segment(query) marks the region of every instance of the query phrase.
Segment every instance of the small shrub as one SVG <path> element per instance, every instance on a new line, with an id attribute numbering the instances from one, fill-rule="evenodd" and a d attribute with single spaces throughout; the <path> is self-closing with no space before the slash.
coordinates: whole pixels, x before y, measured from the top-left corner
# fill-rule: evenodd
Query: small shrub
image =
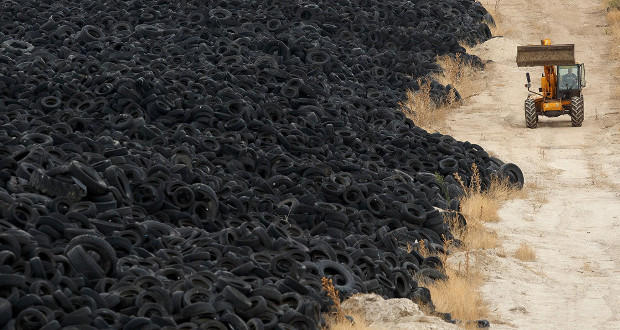
<path id="1" fill-rule="evenodd" d="M 399 104 L 402 112 L 418 126 L 428 131 L 434 131 L 439 129 L 440 125 L 445 119 L 447 112 L 447 108 L 445 107 L 438 106 L 432 98 L 430 93 L 431 89 L 431 85 L 430 81 L 423 82 L 422 80 L 417 80 L 420 87 L 418 91 L 411 90 L 411 89 L 406 92 L 406 100 Z"/>
<path id="2" fill-rule="evenodd" d="M 488 308 L 482 297 L 478 289 L 484 280 L 484 276 L 477 270 L 478 268 L 471 264 L 468 251 L 465 254 L 465 264 L 462 268 L 456 269 L 449 267 L 444 268 L 449 279 L 442 281 L 436 281 L 426 286 L 431 292 L 432 299 L 437 311 L 443 311 L 451 313 L 453 318 L 458 320 L 469 321 L 486 318 L 489 312 Z"/>
<path id="3" fill-rule="evenodd" d="M 456 102 L 456 96 L 454 89 L 458 90 L 462 97 L 468 97 L 476 91 L 475 79 L 478 69 L 467 63 L 457 54 L 456 56 L 448 56 L 448 55 L 437 57 L 436 61 L 442 68 L 442 72 L 433 74 L 429 77 L 430 79 L 418 79 L 419 88 L 417 91 L 409 89 L 406 93 L 406 99 L 399 103 L 401 111 L 418 126 L 428 131 L 437 131 L 441 129 L 445 121 L 446 115 L 453 107 Z M 431 89 L 431 79 L 433 79 L 444 85 L 451 84 L 454 88 L 450 92 L 443 104 L 437 104 L 432 98 L 430 93 Z"/>
<path id="4" fill-rule="evenodd" d="M 516 249 L 515 253 L 515 257 L 520 260 L 523 261 L 532 261 L 536 260 L 536 256 L 535 252 L 529 245 L 524 242 Z"/>
<path id="5" fill-rule="evenodd" d="M 464 61 L 460 54 L 454 55 L 446 55 L 437 57 L 436 62 L 442 67 L 442 72 L 434 75 L 434 78 L 443 85 L 451 85 L 458 90 L 462 98 L 467 98 L 479 90 L 479 84 L 475 84 L 476 79 L 479 69 L 471 65 Z M 449 99 L 453 102 L 455 98 L 452 94 Z"/>

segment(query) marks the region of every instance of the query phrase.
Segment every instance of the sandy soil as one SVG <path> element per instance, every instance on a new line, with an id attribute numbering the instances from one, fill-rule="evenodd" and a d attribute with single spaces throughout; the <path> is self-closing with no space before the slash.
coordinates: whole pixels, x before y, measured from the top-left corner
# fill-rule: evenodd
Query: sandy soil
<path id="1" fill-rule="evenodd" d="M 605 9 L 598 0 L 571 1 L 548 0 L 544 6 L 554 9 L 552 15 L 542 14 L 540 1 L 525 0 L 499 1 L 499 12 L 503 17 L 504 38 L 495 38 L 471 50 L 489 63 L 480 81 L 486 86 L 481 93 L 467 100 L 465 104 L 448 117 L 448 133 L 460 140 L 475 142 L 505 161 L 516 163 L 524 171 L 528 198 L 507 203 L 500 212 L 501 222 L 491 225 L 499 234 L 504 249 L 489 252 L 484 264 L 489 278 L 482 291 L 495 316 L 491 320 L 495 329 L 620 329 L 620 161 L 620 112 L 614 94 L 619 85 L 614 76 L 616 61 L 612 61 L 615 45 L 612 37 L 606 34 Z M 569 115 L 552 118 L 541 117 L 537 130 L 525 128 L 523 103 L 527 95 L 525 73 L 531 72 L 534 91 L 539 87 L 542 68 L 517 68 L 515 61 L 517 45 L 538 44 L 542 38 L 551 38 L 553 43 L 575 43 L 577 60 L 586 64 L 587 86 L 584 91 L 585 119 L 582 128 L 571 127 Z M 522 262 L 513 257 L 516 249 L 524 241 L 536 251 L 537 261 Z M 481 1 L 488 8 L 492 8 L 497 1 Z"/>
<path id="2" fill-rule="evenodd" d="M 479 82 L 484 86 L 481 92 L 467 99 L 462 106 L 448 116 L 445 133 L 463 141 L 467 140 L 479 144 L 502 160 L 518 164 L 524 172 L 527 195 L 526 199 L 509 201 L 500 211 L 501 222 L 489 225 L 499 234 L 502 247 L 485 253 L 479 264 L 489 277 L 482 289 L 492 313 L 492 329 L 620 329 L 620 168 L 620 114 L 617 90 L 620 85 L 615 77 L 617 51 L 612 37 L 606 34 L 605 9 L 598 0 L 546 0 L 545 7 L 554 9 L 548 13 L 541 12 L 541 1 L 525 0 L 498 1 L 482 0 L 486 8 L 493 8 L 498 2 L 498 10 L 503 18 L 501 31 L 506 35 L 488 41 L 470 50 L 488 63 Z M 541 117 L 537 129 L 525 128 L 523 104 L 527 96 L 525 73 L 531 72 L 534 91 L 539 87 L 542 68 L 518 68 L 515 62 L 517 45 L 538 44 L 542 38 L 551 38 L 553 43 L 575 43 L 577 60 L 586 64 L 587 86 L 584 91 L 585 119 L 582 128 L 571 127 L 569 115 L 552 118 Z M 365 302 L 373 329 L 431 329 L 442 324 L 436 319 L 414 320 L 422 317 L 418 309 L 407 305 L 403 312 L 393 306 L 405 306 L 401 300 Z M 537 257 L 535 261 L 523 262 L 514 257 L 515 250 L 523 241 L 532 247 Z"/>

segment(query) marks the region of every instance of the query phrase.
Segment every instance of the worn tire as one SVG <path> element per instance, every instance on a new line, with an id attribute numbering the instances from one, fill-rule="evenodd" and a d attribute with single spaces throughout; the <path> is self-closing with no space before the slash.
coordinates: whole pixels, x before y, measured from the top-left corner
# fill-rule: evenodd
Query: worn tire
<path id="1" fill-rule="evenodd" d="M 581 127 L 584 119 L 584 108 L 583 97 L 572 97 L 571 100 L 570 117 L 571 115 L 571 123 L 573 127 Z"/>
<path id="2" fill-rule="evenodd" d="M 538 116 L 536 112 L 536 108 L 534 100 L 529 98 L 525 100 L 524 108 L 525 110 L 525 116 L 526 126 L 529 128 L 533 129 L 537 127 L 538 120 Z"/>
<path id="3" fill-rule="evenodd" d="M 77 269 L 82 269 L 84 274 L 97 273 L 99 269 L 103 271 L 103 274 L 110 276 L 115 273 L 116 259 L 116 253 L 110 244 L 102 238 L 92 235 L 81 235 L 72 239 L 67 245 L 64 252 L 69 256 L 72 250 L 78 247 L 82 248 L 81 250 L 74 253 L 78 257 L 74 259 L 69 258 L 70 263 Z M 81 261 L 82 257 L 89 257 L 88 251 L 94 252 L 99 256 L 98 264 L 95 264 L 94 271 L 90 273 L 89 269 L 92 265 Z"/>
<path id="4" fill-rule="evenodd" d="M 520 168 L 516 165 L 512 163 L 506 163 L 499 168 L 499 171 L 502 177 L 507 178 L 513 185 L 519 189 L 523 188 L 524 181 L 524 177 L 522 172 Z"/>

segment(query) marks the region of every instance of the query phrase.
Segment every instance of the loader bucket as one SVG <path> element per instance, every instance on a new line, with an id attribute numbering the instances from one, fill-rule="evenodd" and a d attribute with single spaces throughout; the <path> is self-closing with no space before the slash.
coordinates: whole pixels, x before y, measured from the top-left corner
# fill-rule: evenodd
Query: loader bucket
<path id="1" fill-rule="evenodd" d="M 517 46 L 517 56 L 516 60 L 519 67 L 566 65 L 575 65 L 574 44 L 562 44 L 560 45 L 539 45 Z"/>

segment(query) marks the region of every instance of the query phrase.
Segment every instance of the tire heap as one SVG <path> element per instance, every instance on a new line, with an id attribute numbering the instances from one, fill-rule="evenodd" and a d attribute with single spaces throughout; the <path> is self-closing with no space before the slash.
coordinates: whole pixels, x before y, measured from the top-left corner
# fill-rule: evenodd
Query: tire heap
<path id="1" fill-rule="evenodd" d="M 413 274 L 441 279 L 439 259 L 408 252 L 404 245 L 424 240 L 430 249 L 441 248 L 441 235 L 451 236 L 439 209 L 456 210 L 462 191 L 452 176 L 454 172 L 469 181 L 471 164 L 477 164 L 485 184 L 501 164 L 479 146 L 420 129 L 395 109 L 406 88 L 418 88 L 414 79 L 438 70 L 434 56 L 464 52 L 457 40 L 473 43 L 490 38 L 487 12 L 475 1 L 168 1 L 23 1 L 1 1 L 0 7 L 0 329 L 59 329 L 63 327 L 146 329 L 315 329 L 330 302 L 321 291 L 321 277 L 330 277 L 344 297 L 356 292 L 375 292 L 387 297 L 404 297 L 431 302 L 427 289 L 418 286 Z M 440 102 L 449 88 L 433 82 L 432 95 Z M 445 182 L 437 182 L 435 172 L 445 176 Z"/>

